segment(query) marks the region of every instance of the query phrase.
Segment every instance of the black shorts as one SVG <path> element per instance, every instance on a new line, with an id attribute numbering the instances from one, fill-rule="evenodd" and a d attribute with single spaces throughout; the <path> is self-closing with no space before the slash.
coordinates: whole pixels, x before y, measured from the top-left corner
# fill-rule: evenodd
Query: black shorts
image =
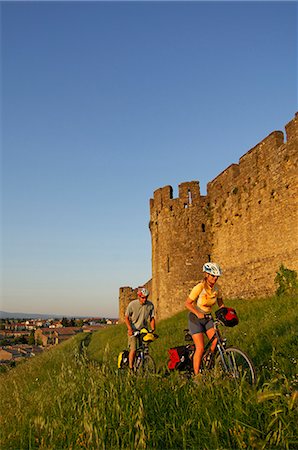
<path id="1" fill-rule="evenodd" d="M 200 319 L 194 314 L 190 312 L 189 315 L 189 330 L 191 335 L 199 333 L 206 333 L 206 331 L 214 327 L 214 323 L 211 314 L 205 314 L 205 317 Z"/>

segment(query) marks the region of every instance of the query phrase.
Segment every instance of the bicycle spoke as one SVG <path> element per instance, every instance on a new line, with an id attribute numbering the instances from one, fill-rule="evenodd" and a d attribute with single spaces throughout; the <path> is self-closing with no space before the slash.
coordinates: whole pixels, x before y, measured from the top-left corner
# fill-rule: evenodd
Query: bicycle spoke
<path id="1" fill-rule="evenodd" d="M 241 350 L 237 348 L 233 347 L 229 347 L 224 350 L 223 357 L 219 354 L 216 360 L 216 366 L 219 370 L 222 376 L 225 376 L 238 382 L 242 380 L 250 384 L 254 384 L 256 380 L 255 370 L 251 361 L 247 355 Z"/>
<path id="2" fill-rule="evenodd" d="M 150 355 L 145 355 L 143 362 L 142 369 L 143 374 L 154 374 L 156 371 L 155 363 L 153 359 Z"/>

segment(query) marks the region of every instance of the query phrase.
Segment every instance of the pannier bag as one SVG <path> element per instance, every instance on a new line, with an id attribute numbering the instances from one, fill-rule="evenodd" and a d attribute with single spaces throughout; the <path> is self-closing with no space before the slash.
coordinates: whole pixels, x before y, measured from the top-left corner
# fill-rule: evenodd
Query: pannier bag
<path id="1" fill-rule="evenodd" d="M 176 346 L 178 347 L 170 348 L 168 352 L 170 359 L 168 362 L 168 369 L 171 370 L 184 370 L 187 365 L 190 364 L 189 352 L 186 346 Z"/>
<path id="2" fill-rule="evenodd" d="M 123 350 L 123 351 L 119 353 L 118 358 L 118 369 L 122 369 L 128 366 L 129 359 L 128 361 L 129 351 L 127 350 Z"/>
<path id="3" fill-rule="evenodd" d="M 233 327 L 238 324 L 239 320 L 236 312 L 235 309 L 227 307 L 223 307 L 216 311 L 215 314 L 216 318 L 226 326 L 229 327 Z"/>

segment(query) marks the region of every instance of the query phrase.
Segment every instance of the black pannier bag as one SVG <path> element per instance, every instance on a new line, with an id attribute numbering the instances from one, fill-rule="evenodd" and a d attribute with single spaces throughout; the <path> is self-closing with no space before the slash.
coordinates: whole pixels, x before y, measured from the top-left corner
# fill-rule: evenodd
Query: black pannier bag
<path id="1" fill-rule="evenodd" d="M 170 348 L 168 352 L 170 359 L 168 362 L 168 369 L 171 370 L 185 370 L 186 367 L 191 364 L 191 362 L 189 356 L 189 349 L 185 346 L 176 346 L 178 347 Z"/>
<path id="2" fill-rule="evenodd" d="M 233 327 L 238 324 L 239 320 L 236 312 L 235 309 L 227 307 L 223 307 L 218 310 L 215 313 L 216 318 L 226 326 L 229 327 Z"/>
<path id="3" fill-rule="evenodd" d="M 123 351 L 119 353 L 118 358 L 118 369 L 122 369 L 128 366 L 129 350 L 124 350 Z"/>

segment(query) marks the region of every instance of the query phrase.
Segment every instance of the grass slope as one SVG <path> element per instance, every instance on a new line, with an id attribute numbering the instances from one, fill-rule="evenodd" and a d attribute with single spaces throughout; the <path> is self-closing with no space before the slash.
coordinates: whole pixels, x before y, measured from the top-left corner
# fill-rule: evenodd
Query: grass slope
<path id="1" fill-rule="evenodd" d="M 252 389 L 244 385 L 236 387 L 230 382 L 205 380 L 199 386 L 182 379 L 175 373 L 166 378 L 162 376 L 167 362 L 167 348 L 183 344 L 183 329 L 187 327 L 187 313 L 183 312 L 158 324 L 159 339 L 152 344 L 150 349 L 160 373 L 147 379 L 119 374 L 116 368 L 118 352 L 126 347 L 127 339 L 125 325 L 113 326 L 93 334 L 88 346 L 82 345 L 86 335 L 82 334 L 0 376 L 1 388 L 0 412 L 1 416 L 0 448 L 7 449 L 220 449 L 298 449 L 296 429 L 298 416 L 297 411 L 297 300 L 292 298 L 273 298 L 252 301 L 232 301 L 228 304 L 236 308 L 241 321 L 237 327 L 223 330 L 230 344 L 237 345 L 248 353 L 254 362 L 258 373 L 258 385 Z"/>

